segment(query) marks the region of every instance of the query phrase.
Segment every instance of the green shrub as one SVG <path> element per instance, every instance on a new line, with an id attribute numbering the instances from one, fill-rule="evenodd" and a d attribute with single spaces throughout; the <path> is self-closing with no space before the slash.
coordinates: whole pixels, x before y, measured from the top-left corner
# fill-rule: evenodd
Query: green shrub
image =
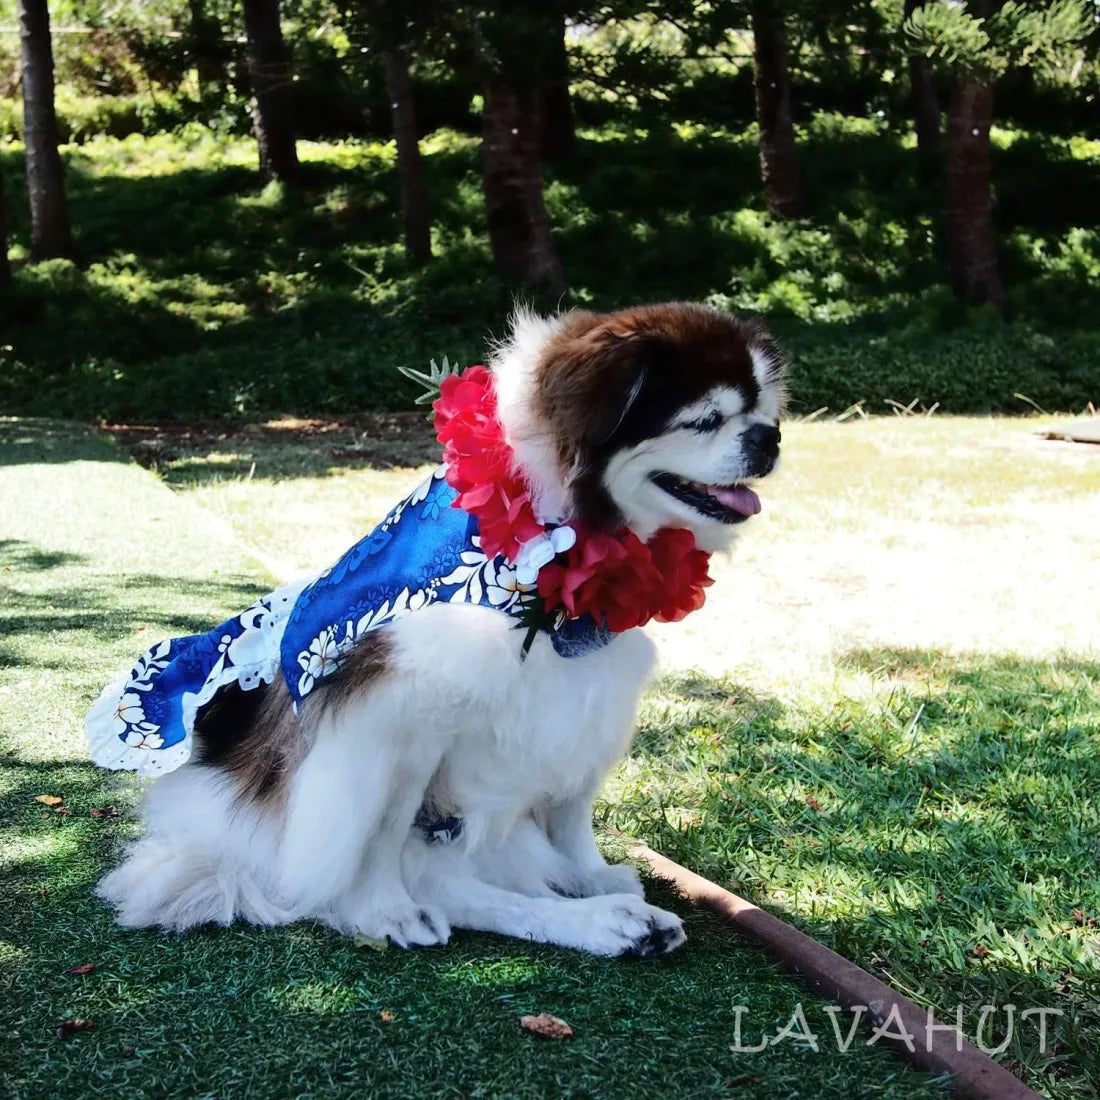
<path id="1" fill-rule="evenodd" d="M 144 420 L 348 412 L 363 407 L 403 408 L 413 396 L 394 368 L 442 356 L 473 363 L 483 357 L 488 333 L 500 332 L 517 290 L 496 276 L 485 233 L 476 136 L 439 130 L 422 143 L 432 208 L 434 260 L 423 268 L 410 268 L 401 245 L 394 148 L 389 141 L 300 142 L 302 187 L 261 187 L 254 142 L 187 120 L 169 134 L 90 137 L 67 152 L 67 179 L 80 262 L 16 266 L 16 286 L 0 308 L 0 407 L 5 411 Z M 657 113 L 633 112 L 583 133 L 575 160 L 548 170 L 546 198 L 572 292 L 566 303 L 605 308 L 664 298 L 696 298 L 765 315 L 792 357 L 793 411 L 841 410 L 861 400 L 869 411 L 886 412 L 890 400 L 959 412 L 1021 412 L 1031 407 L 1017 393 L 1047 409 L 1074 410 L 1100 398 L 1100 235 L 1077 202 L 1100 161 L 1096 144 L 998 131 L 995 172 L 1012 200 L 1001 236 L 1011 320 L 962 308 L 944 286 L 931 203 L 918 186 L 914 150 L 876 121 L 822 115 L 802 130 L 801 150 L 814 216 L 778 223 L 761 208 L 755 135 L 691 123 L 667 124 Z M 20 149 L 2 149 L 18 258 L 27 250 Z M 1030 205 L 1023 199 L 1053 171 L 1074 201 Z"/>
<path id="2" fill-rule="evenodd" d="M 122 138 L 135 134 L 150 136 L 173 128 L 201 115 L 201 104 L 187 97 L 165 93 L 120 96 L 76 95 L 61 87 L 55 96 L 60 138 L 63 143 L 82 143 L 96 136 Z M 23 141 L 23 107 L 19 98 L 0 99 L 0 140 Z"/>

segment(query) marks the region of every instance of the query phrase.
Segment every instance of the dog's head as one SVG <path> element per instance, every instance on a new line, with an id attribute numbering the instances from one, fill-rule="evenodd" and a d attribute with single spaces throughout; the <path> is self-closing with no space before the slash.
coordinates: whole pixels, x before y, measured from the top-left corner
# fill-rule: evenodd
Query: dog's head
<path id="1" fill-rule="evenodd" d="M 759 510 L 759 501 L 749 483 L 770 473 L 779 461 L 779 420 L 784 401 L 782 357 L 764 327 L 699 304 L 673 303 L 632 309 L 605 315 L 577 311 L 550 323 L 521 317 L 510 347 L 515 355 L 526 342 L 525 403 L 530 413 L 525 437 L 542 436 L 542 465 L 551 460 L 569 497 L 568 511 L 592 525 L 611 529 L 625 524 L 644 540 L 665 526 L 691 529 L 702 549 L 720 550 L 729 543 L 734 527 Z"/>

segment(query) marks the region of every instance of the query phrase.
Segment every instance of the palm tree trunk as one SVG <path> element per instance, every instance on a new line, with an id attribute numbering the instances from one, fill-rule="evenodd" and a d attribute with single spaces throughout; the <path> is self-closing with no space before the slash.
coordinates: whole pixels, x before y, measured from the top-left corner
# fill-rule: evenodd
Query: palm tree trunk
<path id="1" fill-rule="evenodd" d="M 399 50 L 389 50 L 382 55 L 387 89 L 391 105 L 393 129 L 397 147 L 399 183 L 407 254 L 414 263 L 422 264 L 431 258 L 431 224 L 427 192 L 423 172 L 415 110 L 415 103 L 407 58 Z"/>
<path id="2" fill-rule="evenodd" d="M 54 100 L 54 74 L 49 15 L 46 0 L 18 0 L 21 29 L 22 81 L 26 154 L 26 179 L 31 218 L 31 237 L 32 253 L 37 259 L 72 255 L 72 243 L 69 212 L 65 193 L 63 168 L 59 153 L 59 136 Z"/>
<path id="3" fill-rule="evenodd" d="M 946 238 L 950 278 L 955 293 L 966 301 L 1002 303 L 1004 295 L 996 255 L 996 241 L 992 218 L 991 157 L 990 130 L 993 116 L 994 86 L 991 77 L 961 74 L 955 78 L 948 113 L 946 157 Z"/>
<path id="4" fill-rule="evenodd" d="M 787 62 L 787 45 L 782 16 L 773 3 L 765 1 L 753 3 L 751 14 L 753 32 L 756 106 L 760 135 L 760 160 L 765 201 L 770 211 L 782 217 L 797 217 L 802 211 L 802 193 L 796 153 Z"/>
<path id="5" fill-rule="evenodd" d="M 486 87 L 483 126 L 483 183 L 491 248 L 498 267 L 507 278 L 540 287 L 555 296 L 565 292 L 566 284 L 550 233 L 549 217 L 544 201 L 540 154 L 542 130 L 539 89 L 518 90 L 492 79 Z"/>
<path id="6" fill-rule="evenodd" d="M 541 153 L 545 160 L 567 160 L 575 150 L 576 139 L 569 81 L 569 60 L 565 37 L 566 21 L 564 14 L 559 14 L 556 18 L 554 37 L 549 50 L 547 76 L 543 87 Z"/>
<path id="7" fill-rule="evenodd" d="M 282 35 L 280 23 L 279 0 L 244 0 L 243 4 L 247 49 L 248 72 L 252 90 L 251 110 L 254 130 L 258 142 L 261 172 L 267 177 L 287 182 L 295 182 L 299 169 L 293 126 L 293 104 L 289 56 Z"/>

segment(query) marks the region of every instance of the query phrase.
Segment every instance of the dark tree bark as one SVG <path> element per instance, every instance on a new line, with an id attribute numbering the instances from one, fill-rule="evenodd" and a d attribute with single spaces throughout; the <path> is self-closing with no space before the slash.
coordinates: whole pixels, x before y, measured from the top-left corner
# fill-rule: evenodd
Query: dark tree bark
<path id="1" fill-rule="evenodd" d="M 938 160 L 942 142 L 942 125 L 934 66 L 928 58 L 912 54 L 908 57 L 909 99 L 917 136 L 918 154 L 923 171 L 929 175 Z M 906 20 L 923 4 L 924 0 L 905 0 L 904 15 Z"/>
<path id="2" fill-rule="evenodd" d="M 8 255 L 8 220 L 6 191 L 2 165 L 0 165 L 0 289 L 9 287 L 12 280 L 10 263 Z"/>
<path id="3" fill-rule="evenodd" d="M 206 0 L 188 0 L 190 23 L 190 52 L 197 73 L 200 97 L 223 88 L 227 82 L 226 59 L 221 40 L 222 30 L 217 18 L 210 16 L 206 9 Z"/>
<path id="4" fill-rule="evenodd" d="M 787 47 L 782 15 L 775 5 L 766 1 L 753 3 L 751 14 L 754 48 L 756 109 L 760 132 L 760 160 L 765 201 L 771 212 L 782 217 L 797 217 L 802 211 L 802 191 L 796 153 L 787 62 Z"/>
<path id="5" fill-rule="evenodd" d="M 282 36 L 280 21 L 279 0 L 244 0 L 243 4 L 247 49 L 248 72 L 252 91 L 251 113 L 259 150 L 261 172 L 267 177 L 293 183 L 298 176 L 299 166 L 296 150 L 293 121 L 293 103 L 289 55 Z"/>
<path id="6" fill-rule="evenodd" d="M 403 53 L 395 49 L 383 53 L 383 60 L 387 90 L 391 105 L 393 129 L 397 147 L 399 184 L 404 225 L 406 253 L 413 262 L 422 264 L 431 258 L 431 224 L 428 200 L 420 152 L 413 91 L 407 59 Z"/>
<path id="7" fill-rule="evenodd" d="M 540 287 L 555 296 L 564 293 L 566 284 L 550 233 L 549 217 L 544 200 L 540 153 L 542 131 L 539 88 L 520 90 L 490 80 L 485 93 L 483 128 L 483 183 L 491 248 L 499 269 L 508 278 Z"/>
<path id="8" fill-rule="evenodd" d="M 1003 291 L 996 255 L 996 241 L 992 218 L 990 129 L 993 117 L 994 87 L 991 77 L 971 74 L 959 74 L 953 84 L 948 114 L 946 154 L 946 239 L 950 278 L 955 293 L 966 301 L 1002 303 Z"/>
<path id="9" fill-rule="evenodd" d="M 569 82 L 569 58 L 565 39 L 566 21 L 564 14 L 559 14 L 555 34 L 548 55 L 547 73 L 543 88 L 542 113 L 542 132 L 541 151 L 545 160 L 564 160 L 572 155 L 576 144 L 574 121 Z"/>
<path id="10" fill-rule="evenodd" d="M 59 152 L 59 136 L 54 100 L 54 74 L 49 16 L 46 0 L 19 0 L 26 159 L 26 179 L 31 218 L 31 236 L 32 254 L 39 259 L 72 255 L 72 244 L 69 213 L 64 186 L 64 174 Z"/>

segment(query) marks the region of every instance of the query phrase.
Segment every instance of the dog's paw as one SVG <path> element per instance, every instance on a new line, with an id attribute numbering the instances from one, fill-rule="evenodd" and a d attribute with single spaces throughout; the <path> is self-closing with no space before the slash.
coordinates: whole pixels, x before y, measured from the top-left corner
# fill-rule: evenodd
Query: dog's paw
<path id="1" fill-rule="evenodd" d="M 638 872 L 632 867 L 626 864 L 617 864 L 573 873 L 566 882 L 559 886 L 555 884 L 554 889 L 565 896 L 580 898 L 595 897 L 614 894 L 627 894 L 644 899 L 644 889 Z"/>
<path id="2" fill-rule="evenodd" d="M 419 905 L 411 902 L 395 906 L 384 911 L 361 914 L 356 921 L 356 930 L 371 939 L 382 941 L 387 940 L 395 946 L 402 948 L 436 946 L 445 944 L 450 937 L 451 928 L 442 911 L 433 907 Z"/>
<path id="3" fill-rule="evenodd" d="M 583 918 L 585 925 L 583 941 L 577 945 L 594 954 L 632 958 L 646 958 L 670 952 L 686 940 L 680 917 L 649 904 L 631 894 L 616 894 L 578 900 L 576 904 L 584 909 Z"/>

